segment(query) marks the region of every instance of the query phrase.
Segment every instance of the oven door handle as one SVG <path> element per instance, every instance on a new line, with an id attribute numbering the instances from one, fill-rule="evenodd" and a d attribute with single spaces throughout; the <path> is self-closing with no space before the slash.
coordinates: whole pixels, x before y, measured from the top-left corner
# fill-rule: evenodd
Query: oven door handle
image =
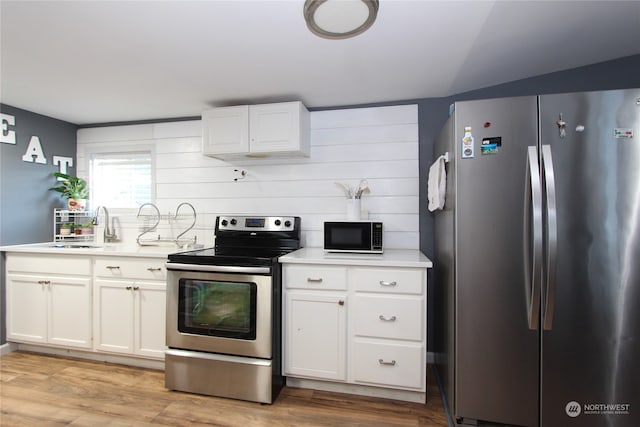
<path id="1" fill-rule="evenodd" d="M 180 263 L 166 262 L 165 265 L 168 270 L 181 270 L 185 271 L 208 272 L 235 273 L 258 274 L 267 274 L 271 272 L 270 267 L 258 267 L 236 266 L 203 265 L 199 264 L 184 264 Z"/>

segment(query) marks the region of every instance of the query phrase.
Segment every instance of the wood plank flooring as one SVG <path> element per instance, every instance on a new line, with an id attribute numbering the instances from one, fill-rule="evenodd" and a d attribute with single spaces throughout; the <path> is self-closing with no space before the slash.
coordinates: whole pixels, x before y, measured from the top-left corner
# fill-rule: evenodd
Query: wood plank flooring
<path id="1" fill-rule="evenodd" d="M 178 426 L 226 426 L 230 427 L 277 426 L 411 426 L 447 427 L 447 423 L 438 389 L 433 375 L 429 375 L 427 404 L 421 404 L 286 387 L 282 390 L 274 405 L 269 405 L 170 391 L 164 388 L 164 372 L 113 364 L 49 356 L 23 352 L 14 352 L 0 357 L 0 426 L 148 426 L 155 425 Z"/>

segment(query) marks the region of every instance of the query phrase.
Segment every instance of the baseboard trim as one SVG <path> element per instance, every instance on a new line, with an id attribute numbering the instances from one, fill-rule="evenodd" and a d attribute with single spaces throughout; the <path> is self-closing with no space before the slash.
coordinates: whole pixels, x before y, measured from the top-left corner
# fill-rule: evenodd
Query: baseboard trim
<path id="1" fill-rule="evenodd" d="M 46 354 L 56 356 L 66 357 L 125 365 L 165 371 L 165 360 L 156 360 L 100 353 L 91 351 L 74 350 L 63 348 L 59 348 L 35 345 L 31 344 L 18 344 L 12 343 L 16 348 L 15 350 Z"/>
<path id="2" fill-rule="evenodd" d="M 310 389 L 333 392 L 359 395 L 372 397 L 376 397 L 420 403 L 425 403 L 426 399 L 426 393 L 404 390 L 393 389 L 353 384 L 342 383 L 327 381 L 298 378 L 290 377 L 286 377 L 286 385 L 289 387 Z"/>
<path id="3" fill-rule="evenodd" d="M 6 343 L 1 345 L 0 346 L 0 356 L 16 351 L 18 347 L 17 344 L 13 343 Z"/>

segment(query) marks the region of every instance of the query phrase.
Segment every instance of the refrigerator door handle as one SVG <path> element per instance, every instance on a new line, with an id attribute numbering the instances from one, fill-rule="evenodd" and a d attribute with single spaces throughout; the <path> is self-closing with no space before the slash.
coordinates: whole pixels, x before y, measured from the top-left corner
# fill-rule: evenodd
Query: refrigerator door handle
<path id="1" fill-rule="evenodd" d="M 527 159 L 524 208 L 524 264 L 525 268 L 524 276 L 528 323 L 529 329 L 534 330 L 538 329 L 540 312 L 540 294 L 542 275 L 542 247 L 543 243 L 542 226 L 542 192 L 537 148 L 533 146 L 528 146 Z"/>
<path id="2" fill-rule="evenodd" d="M 543 180 L 545 188 L 546 220 L 546 245 L 545 276 L 544 278 L 545 286 L 543 290 L 543 328 L 546 330 L 552 330 L 555 297 L 556 275 L 557 249 L 558 242 L 557 237 L 557 218 L 555 188 L 555 180 L 551 149 L 550 145 L 542 145 Z"/>

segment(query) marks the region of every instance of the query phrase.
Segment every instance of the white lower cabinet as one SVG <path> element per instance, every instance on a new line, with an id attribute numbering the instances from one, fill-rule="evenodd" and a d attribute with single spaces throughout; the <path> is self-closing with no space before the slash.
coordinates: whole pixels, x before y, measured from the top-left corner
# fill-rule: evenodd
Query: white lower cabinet
<path id="1" fill-rule="evenodd" d="M 286 299 L 286 310 L 288 318 L 285 330 L 287 346 L 286 345 L 286 374 L 335 380 L 346 381 L 346 295 L 327 295 L 292 291 L 288 293 Z"/>
<path id="2" fill-rule="evenodd" d="M 95 346 L 96 350 L 118 353 L 122 353 L 161 358 L 164 357 L 165 343 L 165 303 L 166 287 L 164 283 L 158 284 L 135 281 L 118 281 L 96 280 L 95 285 L 94 304 Z"/>
<path id="3" fill-rule="evenodd" d="M 422 396 L 426 391 L 426 268 L 378 267 L 351 265 L 330 265 L 328 260 L 326 264 L 284 264 L 283 269 L 285 339 L 284 344 L 284 374 L 289 377 L 314 380 L 337 381 L 347 384 L 414 392 Z"/>
<path id="4" fill-rule="evenodd" d="M 164 258 L 155 258 L 58 254 L 54 255 L 12 252 L 6 254 L 7 322 L 7 341 L 25 344 L 34 344 L 44 347 L 84 350 L 79 355 L 88 352 L 110 353 L 149 359 L 163 360 L 165 348 L 166 271 Z"/>
<path id="5" fill-rule="evenodd" d="M 148 279 L 162 279 L 166 274 L 162 260 L 152 259 L 142 259 L 98 258 L 95 262 L 94 297 L 94 348 L 99 351 L 157 358 L 164 358 L 165 338 L 166 281 L 152 280 Z"/>
<path id="6" fill-rule="evenodd" d="M 91 293 L 90 258 L 67 259 L 59 256 L 38 256 L 18 254 L 8 254 L 6 267 L 7 275 L 7 341 L 27 343 L 46 344 L 76 348 L 91 348 Z"/>

